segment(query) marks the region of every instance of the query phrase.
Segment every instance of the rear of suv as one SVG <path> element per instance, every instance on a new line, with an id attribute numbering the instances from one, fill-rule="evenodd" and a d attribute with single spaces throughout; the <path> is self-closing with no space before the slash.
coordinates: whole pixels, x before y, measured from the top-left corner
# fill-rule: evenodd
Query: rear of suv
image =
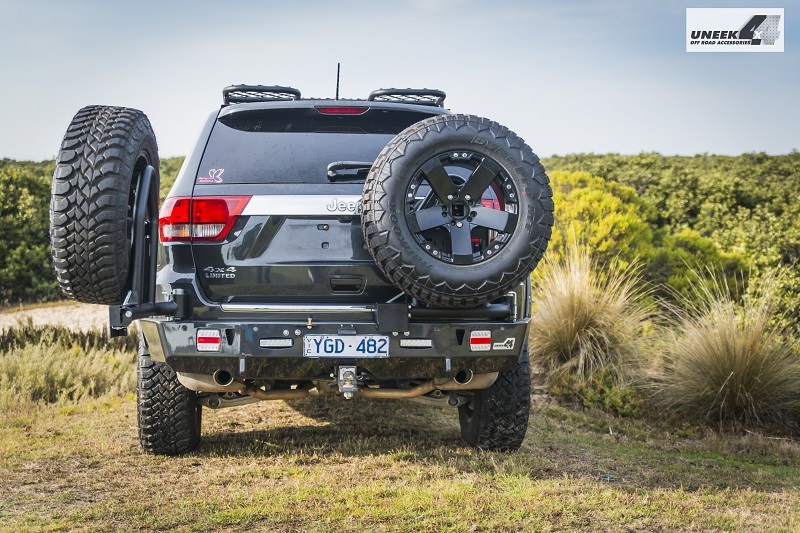
<path id="1" fill-rule="evenodd" d="M 199 445 L 202 408 L 231 407 L 262 400 L 303 398 L 311 394 L 408 400 L 458 409 L 463 439 L 470 445 L 493 450 L 517 450 L 527 431 L 530 387 L 527 348 L 531 272 L 546 249 L 553 220 L 552 196 L 545 171 L 529 147 L 510 130 L 484 118 L 452 114 L 443 107 L 443 91 L 384 88 L 361 100 L 304 99 L 295 88 L 234 85 L 223 90 L 224 105 L 210 115 L 168 196 L 158 210 L 158 156 L 151 124 L 140 111 L 96 105 L 79 111 L 67 132 L 57 162 L 51 207 L 52 250 L 59 280 L 66 295 L 87 302 L 109 305 L 112 335 L 125 334 L 130 323 L 139 318 L 140 340 L 138 399 L 140 441 L 146 452 L 183 454 Z"/>

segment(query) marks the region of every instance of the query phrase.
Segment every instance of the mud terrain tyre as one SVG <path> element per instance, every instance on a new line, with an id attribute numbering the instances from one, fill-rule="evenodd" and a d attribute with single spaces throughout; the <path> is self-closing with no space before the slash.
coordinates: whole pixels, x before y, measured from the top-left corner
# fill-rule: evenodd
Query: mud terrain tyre
<path id="1" fill-rule="evenodd" d="M 194 392 L 187 389 L 178 381 L 176 373 L 167 365 L 153 360 L 147 355 L 139 355 L 138 362 L 137 404 L 140 445 L 146 452 L 162 455 L 181 455 L 194 449 L 200 444 L 202 415 L 202 407 L 197 400 Z"/>
<path id="2" fill-rule="evenodd" d="M 143 168 L 151 164 L 157 171 L 159 164 L 155 135 L 148 119 L 141 111 L 120 107 L 90 106 L 82 109 L 76 114 L 67 130 L 57 157 L 52 189 L 50 212 L 51 249 L 58 281 L 65 295 L 85 303 L 113 305 L 121 304 L 130 287 L 129 265 L 131 249 L 132 219 L 136 182 Z"/>
<path id="3" fill-rule="evenodd" d="M 470 403 L 459 407 L 459 416 L 462 438 L 467 444 L 480 449 L 494 451 L 511 451 L 519 449 L 526 435 L 530 410 L 530 364 L 526 347 L 518 364 L 511 370 L 499 373 L 497 380 L 489 388 L 475 392 Z"/>
<path id="4" fill-rule="evenodd" d="M 397 135 L 382 151 L 371 168 L 365 183 L 362 199 L 362 228 L 368 249 L 383 273 L 409 295 L 434 307 L 475 307 L 498 298 L 524 280 L 537 265 L 548 244 L 554 219 L 551 187 L 543 167 L 529 146 L 509 129 L 485 118 L 457 115 L 441 115 L 418 122 Z"/>

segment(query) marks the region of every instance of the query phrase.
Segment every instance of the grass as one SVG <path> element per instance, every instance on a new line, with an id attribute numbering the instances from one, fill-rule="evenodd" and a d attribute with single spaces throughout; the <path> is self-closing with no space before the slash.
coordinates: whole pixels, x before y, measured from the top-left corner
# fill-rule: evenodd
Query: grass
<path id="1" fill-rule="evenodd" d="M 753 283 L 741 302 L 736 300 L 724 279 L 713 275 L 702 277 L 698 275 L 695 282 L 697 297 L 671 331 L 669 342 L 665 343 L 663 370 L 660 380 L 653 385 L 661 405 L 680 415 L 697 417 L 713 422 L 748 426 L 770 424 L 787 424 L 795 421 L 800 410 L 800 347 L 778 312 L 778 278 L 767 276 Z"/>
<path id="2" fill-rule="evenodd" d="M 94 400 L 74 406 L 42 406 L 32 418 L 3 422 L 0 434 L 0 476 L 4 487 L 0 501 L 0 530 L 197 530 L 250 528 L 275 531 L 359 529 L 405 531 L 620 530 L 791 530 L 800 528 L 800 445 L 751 434 L 740 438 L 703 435 L 697 429 L 652 426 L 640 420 L 618 419 L 595 411 L 575 411 L 552 405 L 535 405 L 529 435 L 520 452 L 507 454 L 475 451 L 460 444 L 455 413 L 406 403 L 314 397 L 302 401 L 265 403 L 206 413 L 203 446 L 189 456 L 170 458 L 144 455 L 136 442 L 135 402 L 131 398 Z"/>
<path id="3" fill-rule="evenodd" d="M 587 250 L 573 243 L 566 251 L 563 258 L 556 261 L 547 260 L 536 274 L 529 343 L 531 362 L 545 369 L 551 385 L 557 385 L 570 378 L 587 379 L 599 372 L 615 381 L 621 383 L 634 374 L 648 347 L 648 330 L 654 313 L 647 303 L 647 293 L 635 267 L 623 270 L 612 267 L 602 269 L 589 255 Z"/>
<path id="4" fill-rule="evenodd" d="M 204 441 L 196 452 L 175 458 L 147 455 L 139 449 L 136 423 L 133 337 L 111 346 L 102 332 L 75 333 L 59 328 L 21 325 L 0 339 L 0 531 L 232 530 L 247 529 L 276 531 L 365 529 L 370 531 L 667 530 L 800 530 L 800 442 L 753 433 L 719 434 L 674 421 L 616 417 L 600 410 L 567 408 L 544 396 L 534 403 L 528 435 L 519 453 L 492 453 L 473 450 L 460 442 L 456 412 L 401 402 L 314 396 L 297 402 L 267 402 L 226 410 L 204 410 Z"/>
<path id="5" fill-rule="evenodd" d="M 35 409 L 37 405 L 52 403 L 66 404 L 106 395 L 117 396 L 135 391 L 135 335 L 111 341 L 105 331 L 93 330 L 86 332 L 75 331 L 59 326 L 34 326 L 30 318 L 10 328 L 0 336 L 0 418 L 17 415 Z"/>

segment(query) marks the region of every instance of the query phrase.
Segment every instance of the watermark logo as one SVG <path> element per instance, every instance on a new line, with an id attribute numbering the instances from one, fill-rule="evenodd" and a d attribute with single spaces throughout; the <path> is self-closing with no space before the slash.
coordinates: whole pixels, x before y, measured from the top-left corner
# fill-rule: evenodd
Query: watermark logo
<path id="1" fill-rule="evenodd" d="M 784 52 L 784 8 L 686 8 L 686 52 Z"/>

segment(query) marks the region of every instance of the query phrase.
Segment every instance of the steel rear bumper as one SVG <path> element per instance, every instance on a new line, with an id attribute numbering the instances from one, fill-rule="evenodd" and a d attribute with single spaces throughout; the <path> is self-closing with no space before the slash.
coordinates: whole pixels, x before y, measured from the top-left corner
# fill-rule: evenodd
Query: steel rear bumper
<path id="1" fill-rule="evenodd" d="M 414 323 L 408 324 L 408 333 L 389 334 L 389 358 L 309 358 L 303 356 L 303 336 L 307 334 L 381 334 L 374 323 L 339 324 L 330 322 L 315 324 L 310 328 L 296 321 L 277 322 L 207 321 L 181 321 L 150 318 L 139 321 L 147 349 L 154 360 L 167 363 L 174 371 L 209 375 L 224 369 L 237 379 L 313 379 L 329 375 L 333 366 L 354 365 L 367 371 L 377 379 L 402 379 L 452 377 L 460 370 L 467 369 L 477 373 L 498 372 L 510 369 L 516 364 L 527 339 L 528 320 L 512 322 Z M 220 352 L 199 352 L 196 346 L 197 329 L 219 329 L 223 335 Z M 491 331 L 491 344 L 487 351 L 470 350 L 470 334 L 474 331 Z M 409 348 L 400 346 L 400 339 L 431 339 L 433 346 L 429 348 Z M 285 348 L 265 348 L 260 345 L 262 339 L 292 339 L 292 346 Z"/>

